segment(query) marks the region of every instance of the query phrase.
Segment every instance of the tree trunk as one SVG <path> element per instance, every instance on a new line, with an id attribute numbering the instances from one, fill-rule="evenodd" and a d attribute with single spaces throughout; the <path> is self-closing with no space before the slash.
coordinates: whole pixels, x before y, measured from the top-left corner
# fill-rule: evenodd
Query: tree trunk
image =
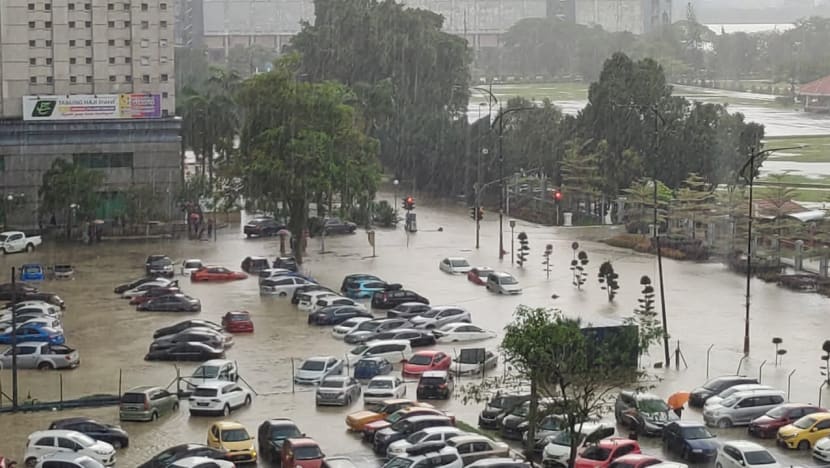
<path id="1" fill-rule="evenodd" d="M 533 447 L 535 440 L 536 428 L 538 424 L 538 382 L 539 379 L 533 377 L 530 381 L 531 385 L 530 390 L 530 405 L 528 417 L 528 426 L 527 441 L 525 445 L 525 451 L 528 456 L 532 455 Z"/>
<path id="2" fill-rule="evenodd" d="M 304 232 L 307 226 L 308 214 L 308 205 L 305 199 L 296 198 L 287 201 L 289 212 L 289 226 L 294 242 L 293 254 L 298 264 L 303 264 Z"/>

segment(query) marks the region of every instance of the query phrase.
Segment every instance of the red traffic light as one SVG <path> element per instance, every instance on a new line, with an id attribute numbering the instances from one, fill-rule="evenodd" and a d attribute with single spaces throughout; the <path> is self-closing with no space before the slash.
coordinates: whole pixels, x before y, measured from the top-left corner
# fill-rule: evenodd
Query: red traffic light
<path id="1" fill-rule="evenodd" d="M 560 190 L 556 190 L 553 196 L 556 201 L 561 201 L 562 199 L 562 193 Z"/>
<path id="2" fill-rule="evenodd" d="M 414 199 L 410 196 L 406 198 L 407 205 L 408 204 L 412 204 L 414 203 Z"/>

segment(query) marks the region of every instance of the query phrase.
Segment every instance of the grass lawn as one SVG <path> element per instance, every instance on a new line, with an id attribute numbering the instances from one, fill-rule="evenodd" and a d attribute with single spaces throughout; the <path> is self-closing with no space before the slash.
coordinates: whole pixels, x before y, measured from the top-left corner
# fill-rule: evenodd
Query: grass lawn
<path id="1" fill-rule="evenodd" d="M 783 151 L 779 153 L 772 153 L 769 157 L 770 160 L 781 161 L 790 161 L 808 163 L 820 163 L 830 162 L 830 135 L 824 135 L 820 136 L 809 136 L 769 138 L 765 140 L 765 148 L 788 147 L 806 145 L 805 148 Z"/>
<path id="2" fill-rule="evenodd" d="M 588 91 L 588 84 L 580 82 L 558 82 L 552 83 L 507 84 L 492 85 L 492 93 L 501 101 L 503 96 L 505 101 L 511 97 L 523 97 L 532 100 L 542 100 L 547 98 L 554 102 L 559 101 L 581 101 L 587 99 Z M 487 93 L 473 88 L 471 98 L 471 103 L 486 102 L 488 97 Z M 478 85 L 479 88 L 489 89 L 489 85 Z"/>

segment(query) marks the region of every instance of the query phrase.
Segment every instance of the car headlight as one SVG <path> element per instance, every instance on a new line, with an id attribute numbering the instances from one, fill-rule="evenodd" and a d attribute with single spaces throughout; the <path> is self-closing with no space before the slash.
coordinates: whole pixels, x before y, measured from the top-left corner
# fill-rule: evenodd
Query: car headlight
<path id="1" fill-rule="evenodd" d="M 103 449 L 98 449 L 94 450 L 94 452 L 99 455 L 107 455 L 111 452 L 109 450 Z"/>
<path id="2" fill-rule="evenodd" d="M 784 434 L 786 435 L 779 434 L 779 437 L 783 439 L 789 439 L 793 438 L 798 434 L 794 433 L 790 433 L 792 434 Z"/>
<path id="3" fill-rule="evenodd" d="M 692 453 L 701 453 L 704 451 L 701 449 L 692 449 Z"/>

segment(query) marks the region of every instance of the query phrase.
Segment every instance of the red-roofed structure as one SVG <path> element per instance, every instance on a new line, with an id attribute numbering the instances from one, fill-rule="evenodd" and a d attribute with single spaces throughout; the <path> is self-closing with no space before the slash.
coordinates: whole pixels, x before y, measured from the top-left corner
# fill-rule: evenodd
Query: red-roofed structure
<path id="1" fill-rule="evenodd" d="M 798 92 L 799 97 L 803 105 L 805 111 L 820 112 L 826 112 L 830 111 L 830 75 L 800 86 Z"/>

